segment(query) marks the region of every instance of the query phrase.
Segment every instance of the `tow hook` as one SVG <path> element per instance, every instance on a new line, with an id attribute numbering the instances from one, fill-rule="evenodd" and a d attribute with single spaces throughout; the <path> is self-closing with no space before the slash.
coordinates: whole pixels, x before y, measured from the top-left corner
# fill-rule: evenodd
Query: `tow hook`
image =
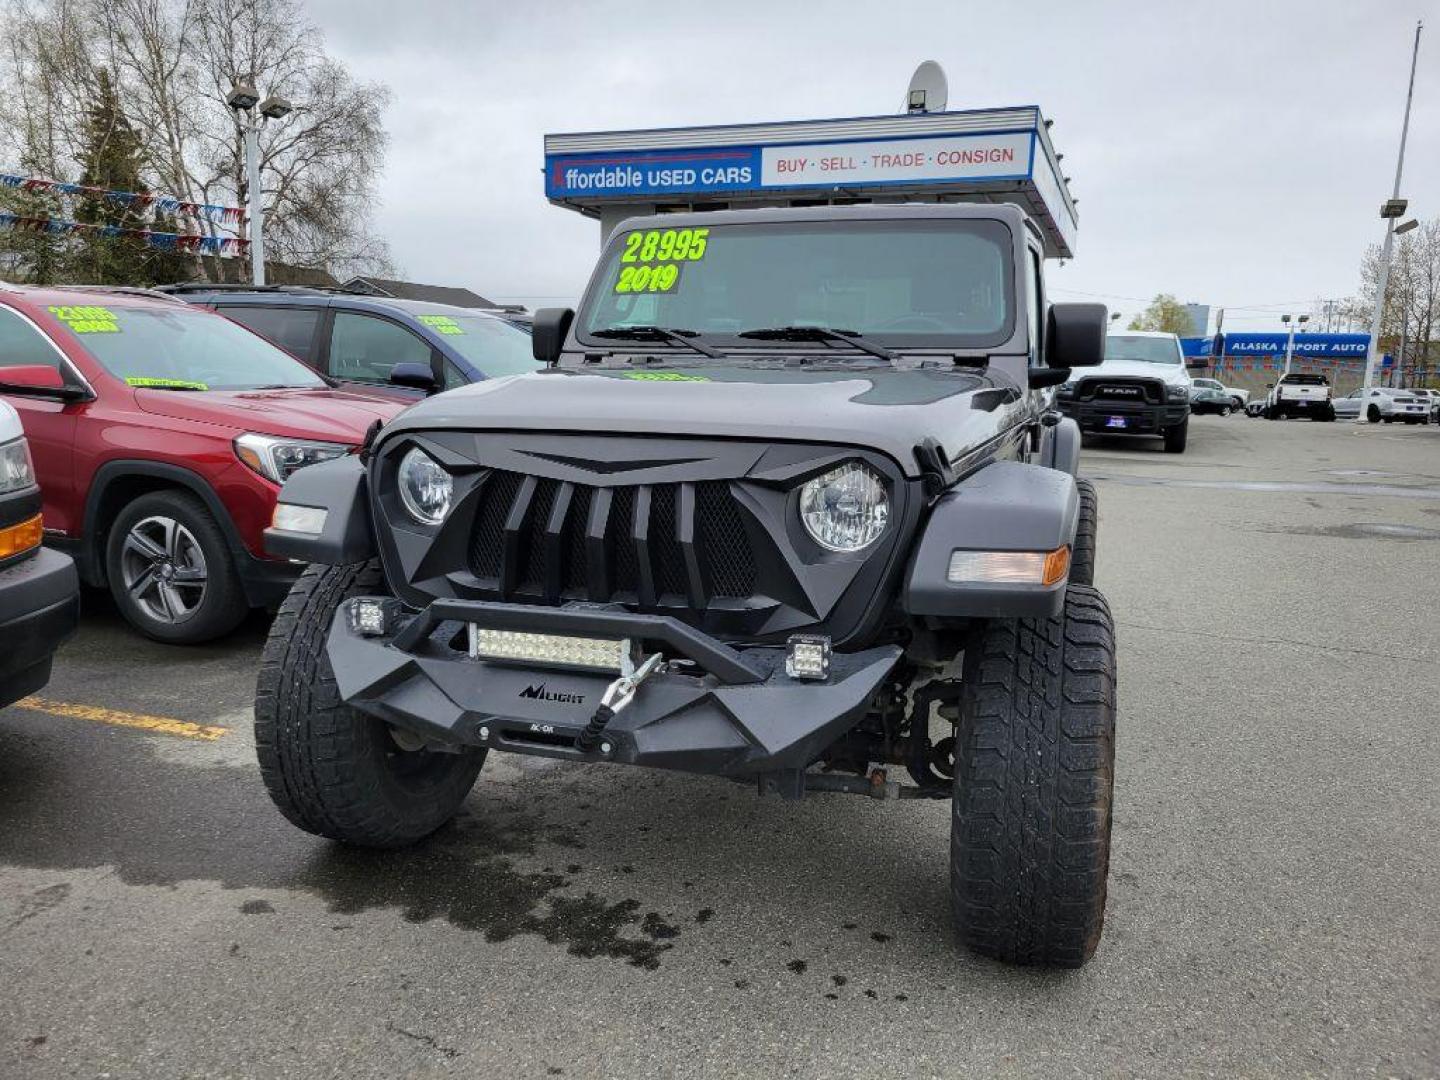
<path id="1" fill-rule="evenodd" d="M 632 702 L 641 683 L 658 668 L 662 659 L 661 654 L 657 653 L 646 657 L 637 667 L 629 656 L 622 659 L 622 674 L 607 687 L 596 710 L 577 738 L 576 745 L 583 752 L 589 753 L 595 750 L 602 734 L 609 722 Z M 609 753 L 609 744 L 601 746 L 602 752 Z"/>

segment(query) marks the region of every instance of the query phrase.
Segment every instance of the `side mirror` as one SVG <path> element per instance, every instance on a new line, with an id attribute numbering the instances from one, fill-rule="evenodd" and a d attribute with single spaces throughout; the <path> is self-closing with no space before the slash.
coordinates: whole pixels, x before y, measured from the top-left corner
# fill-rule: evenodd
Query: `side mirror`
<path id="1" fill-rule="evenodd" d="M 1040 389 L 1060 385 L 1070 379 L 1072 373 L 1069 368 L 1037 367 L 1028 369 L 1028 382 L 1031 389 Z"/>
<path id="2" fill-rule="evenodd" d="M 432 370 L 428 365 L 417 363 L 398 363 L 389 373 L 389 382 L 394 385 L 421 390 L 428 394 L 434 394 L 439 388 Z"/>
<path id="3" fill-rule="evenodd" d="M 536 360 L 548 365 L 557 363 L 574 317 L 574 310 L 567 308 L 542 308 L 535 311 L 532 327 L 532 352 Z"/>
<path id="4" fill-rule="evenodd" d="M 1103 304 L 1083 303 L 1058 303 L 1051 305 L 1048 316 L 1046 362 L 1051 368 L 1092 367 L 1103 363 L 1109 312 Z"/>
<path id="5" fill-rule="evenodd" d="M 19 395 L 68 401 L 84 399 L 89 396 L 84 390 L 67 384 L 62 373 L 57 369 L 43 364 L 0 367 L 0 392 Z"/>

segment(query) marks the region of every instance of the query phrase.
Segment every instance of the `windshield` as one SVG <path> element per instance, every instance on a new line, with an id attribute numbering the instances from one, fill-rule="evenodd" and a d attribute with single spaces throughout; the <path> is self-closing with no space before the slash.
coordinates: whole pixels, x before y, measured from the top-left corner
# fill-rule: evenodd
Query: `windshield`
<path id="1" fill-rule="evenodd" d="M 594 333 L 644 327 L 696 332 L 704 338 L 755 348 L 762 342 L 739 336 L 748 331 L 799 328 L 851 330 L 890 347 L 986 348 L 1006 341 L 1013 330 L 1011 233 L 1000 221 L 932 220 L 922 221 L 831 221 L 719 225 L 706 228 L 652 229 L 619 234 L 607 249 L 578 319 L 580 339 L 597 344 Z"/>
<path id="2" fill-rule="evenodd" d="M 50 314 L 77 339 L 108 372 L 132 386 L 186 390 L 233 390 L 272 387 L 320 388 L 327 385 L 309 368 L 259 336 L 218 315 L 175 304 L 154 307 L 82 305 L 49 307 Z"/>
<path id="3" fill-rule="evenodd" d="M 535 371 L 541 366 L 533 357 L 531 334 L 520 327 L 494 316 L 462 313 L 454 308 L 438 308 L 433 311 L 419 314 L 415 318 L 442 336 L 448 345 L 489 379 Z"/>
<path id="4" fill-rule="evenodd" d="M 1184 362 L 1176 339 L 1168 337 L 1109 335 L 1106 342 L 1105 362 L 1118 361 L 1129 361 L 1177 366 Z"/>
<path id="5" fill-rule="evenodd" d="M 1327 385 L 1327 380 L 1323 375 L 1315 374 L 1298 374 L 1292 373 L 1283 377 L 1281 382 L 1288 385 Z"/>

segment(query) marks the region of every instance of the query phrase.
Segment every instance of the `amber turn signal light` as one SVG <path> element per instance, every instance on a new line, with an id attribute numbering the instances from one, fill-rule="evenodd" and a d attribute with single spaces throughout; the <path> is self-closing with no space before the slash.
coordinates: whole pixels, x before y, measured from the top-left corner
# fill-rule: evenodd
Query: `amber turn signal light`
<path id="1" fill-rule="evenodd" d="M 0 529 L 0 561 L 23 553 L 40 546 L 43 536 L 43 516 L 38 514 L 33 517 L 16 525 Z"/>

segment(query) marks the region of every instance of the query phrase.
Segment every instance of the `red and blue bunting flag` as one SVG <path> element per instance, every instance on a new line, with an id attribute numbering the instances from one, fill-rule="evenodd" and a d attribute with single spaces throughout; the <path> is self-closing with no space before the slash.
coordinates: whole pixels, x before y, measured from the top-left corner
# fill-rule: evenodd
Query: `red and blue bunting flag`
<path id="1" fill-rule="evenodd" d="M 103 200 L 117 206 L 140 209 L 153 208 L 164 213 L 177 213 L 227 224 L 240 224 L 248 218 L 241 208 L 182 200 L 171 196 L 129 192 L 5 173 L 0 173 L 0 186 L 30 192 L 47 192 L 59 195 L 85 197 Z"/>
<path id="2" fill-rule="evenodd" d="M 50 218 L 33 217 L 0 212 L 0 227 L 63 235 L 85 231 L 108 237 L 129 237 L 142 240 L 149 246 L 160 250 L 226 256 L 241 255 L 248 251 L 249 241 L 243 239 L 195 234 L 183 234 L 146 229 L 84 223 Z"/>

